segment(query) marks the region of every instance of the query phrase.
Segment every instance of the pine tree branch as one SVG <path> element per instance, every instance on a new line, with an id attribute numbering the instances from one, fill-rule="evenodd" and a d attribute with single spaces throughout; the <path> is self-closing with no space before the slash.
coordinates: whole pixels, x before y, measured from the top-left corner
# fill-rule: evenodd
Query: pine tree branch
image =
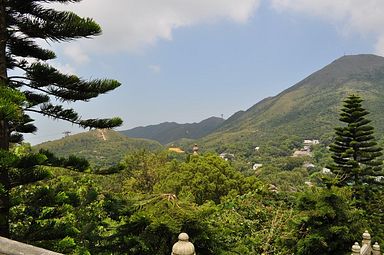
<path id="1" fill-rule="evenodd" d="M 16 67 L 26 72 L 27 72 L 27 71 L 26 67 L 20 64 L 16 63 L 14 63 L 14 67 Z"/>
<path id="2" fill-rule="evenodd" d="M 79 121 L 72 120 L 68 118 L 63 117 L 58 115 L 53 114 L 40 110 L 38 110 L 30 108 L 24 108 L 23 110 L 25 111 L 38 113 L 52 118 L 54 119 L 58 119 L 66 121 L 72 123 L 72 124 L 81 125 L 81 121 L 77 120 Z"/>
<path id="3" fill-rule="evenodd" d="M 17 81 L 13 81 L 11 82 L 15 82 L 27 87 L 29 87 L 29 88 L 37 90 L 44 93 L 49 94 L 47 95 L 58 96 L 50 92 L 45 90 L 38 87 L 32 86 L 30 84 Z"/>
<path id="4" fill-rule="evenodd" d="M 107 129 L 119 126 L 122 124 L 122 120 L 120 118 L 102 119 L 92 119 L 82 120 L 79 118 L 75 119 L 67 118 L 58 114 L 51 113 L 43 110 L 38 110 L 30 108 L 25 108 L 24 111 L 34 112 L 37 113 L 56 119 L 64 120 L 73 124 L 79 125 L 80 127 L 87 128 L 107 128 Z"/>
<path id="5" fill-rule="evenodd" d="M 9 75 L 8 80 L 17 79 L 19 79 L 32 81 L 34 80 L 30 78 L 25 76 L 10 76 Z"/>

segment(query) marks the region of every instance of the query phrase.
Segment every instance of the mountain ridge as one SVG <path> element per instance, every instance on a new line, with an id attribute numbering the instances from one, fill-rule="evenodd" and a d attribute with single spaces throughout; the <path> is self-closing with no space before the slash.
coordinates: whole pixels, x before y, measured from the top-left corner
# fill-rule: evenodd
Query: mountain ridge
<path id="1" fill-rule="evenodd" d="M 142 138 L 154 140 L 159 142 L 164 145 L 179 140 L 183 138 L 192 139 L 198 139 L 211 133 L 223 123 L 224 119 L 216 117 L 211 117 L 198 122 L 181 124 L 174 122 L 165 122 L 158 124 L 146 126 L 137 127 L 132 129 L 120 131 L 119 132 L 129 137 L 138 138 Z"/>
<path id="2" fill-rule="evenodd" d="M 203 138 L 199 142 L 208 148 L 223 147 L 244 147 L 240 144 L 253 144 L 266 143 L 274 140 L 277 135 L 294 136 L 303 138 L 320 138 L 333 132 L 334 126 L 338 125 L 338 115 L 344 98 L 351 93 L 360 95 L 365 100 L 363 106 L 372 113 L 369 118 L 373 120 L 373 124 L 380 132 L 384 130 L 384 117 L 380 114 L 384 106 L 384 101 L 381 97 L 384 93 L 384 57 L 367 54 L 343 56 L 308 76 L 301 81 L 272 97 L 265 98 L 246 110 L 237 112 L 229 118 L 214 132 Z"/>
<path id="3" fill-rule="evenodd" d="M 384 106 L 384 57 L 367 54 L 360 55 L 344 56 L 334 61 L 306 77 L 301 81 L 272 97 L 265 98 L 246 110 L 238 111 L 226 120 L 215 117 L 209 118 L 198 123 L 180 124 L 173 122 L 166 122 L 155 125 L 133 128 L 134 131 L 146 132 L 143 136 L 150 140 L 156 137 L 163 144 L 168 144 L 172 142 L 185 148 L 190 148 L 191 144 L 198 143 L 201 149 L 213 150 L 218 152 L 229 151 L 237 152 L 243 150 L 249 154 L 257 146 L 274 143 L 282 143 L 286 139 L 294 137 L 294 139 L 312 139 L 329 140 L 334 132 L 334 127 L 340 125 L 338 121 L 339 111 L 346 96 L 353 93 L 360 95 L 364 99 L 363 106 L 371 113 L 368 117 L 378 132 L 384 132 L 384 117 L 382 113 Z M 191 127 L 200 124 L 199 135 L 195 136 Z M 215 125 L 204 125 L 212 122 Z M 134 137 L 131 132 L 128 136 Z M 123 135 L 125 131 L 120 131 Z M 186 131 L 190 132 L 186 136 Z"/>

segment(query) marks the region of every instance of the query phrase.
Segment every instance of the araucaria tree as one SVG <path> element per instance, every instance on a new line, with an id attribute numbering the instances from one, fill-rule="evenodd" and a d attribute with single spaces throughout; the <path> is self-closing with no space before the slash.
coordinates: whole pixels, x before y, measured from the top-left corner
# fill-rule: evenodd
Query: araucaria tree
<path id="1" fill-rule="evenodd" d="M 64 74 L 45 62 L 55 58 L 55 53 L 50 50 L 41 47 L 35 40 L 59 42 L 98 35 L 102 32 L 100 26 L 90 18 L 82 18 L 71 12 L 59 11 L 49 8 L 49 3 L 64 3 L 78 2 L 82 0 L 0 0 L 0 150 L 8 151 L 10 143 L 22 141 L 22 133 L 34 132 L 36 128 L 27 113 L 32 112 L 38 113 L 56 119 L 65 120 L 83 127 L 98 128 L 110 128 L 121 125 L 122 121 L 118 118 L 106 119 L 81 119 L 73 109 L 65 109 L 62 104 L 64 102 L 85 101 L 112 90 L 121 84 L 115 80 L 103 79 L 85 81 L 74 75 Z M 8 167 L 4 158 L 0 158 L 0 236 L 8 236 L 9 192 L 11 185 Z M 22 75 L 12 76 L 8 73 L 10 69 L 19 70 L 14 72 Z"/>
<path id="2" fill-rule="evenodd" d="M 330 166 L 332 172 L 337 175 L 337 182 L 339 186 L 351 186 L 353 190 L 355 199 L 363 199 L 362 195 L 364 194 L 363 189 L 368 184 L 374 184 L 377 180 L 377 176 L 383 175 L 381 166 L 382 162 L 379 158 L 382 154 L 382 148 L 378 147 L 374 137 L 374 128 L 368 124 L 372 122 L 364 117 L 370 113 L 362 107 L 362 100 L 359 96 L 351 95 L 344 100 L 344 104 L 340 116 L 340 121 L 346 123 L 346 126 L 335 128 L 336 132 L 335 142 L 330 147 L 334 164 Z"/>

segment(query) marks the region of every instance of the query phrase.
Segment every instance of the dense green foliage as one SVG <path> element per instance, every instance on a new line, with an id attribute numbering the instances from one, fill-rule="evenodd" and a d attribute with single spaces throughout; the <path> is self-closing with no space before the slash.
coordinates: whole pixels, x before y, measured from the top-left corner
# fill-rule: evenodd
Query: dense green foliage
<path id="1" fill-rule="evenodd" d="M 178 160 L 166 153 L 153 153 L 139 151 L 128 155 L 122 163 L 123 171 L 110 175 L 98 175 L 53 169 L 53 176 L 48 180 L 35 184 L 19 187 L 13 190 L 12 233 L 14 238 L 68 254 L 112 254 L 170 254 L 170 249 L 179 233 L 185 231 L 189 234 L 197 249 L 202 254 L 235 254 L 240 251 L 251 253 L 255 251 L 275 251 L 279 249 L 274 244 L 280 241 L 274 234 L 283 232 L 286 221 L 291 217 L 291 209 L 282 201 L 264 189 L 262 184 L 254 177 L 246 177 L 236 170 L 226 161 L 212 154 L 186 157 Z M 258 239 L 268 233 L 263 239 L 266 243 L 259 247 L 260 243 Z M 269 233 L 271 223 L 275 228 L 274 232 Z M 248 237 L 243 234 L 252 229 L 252 233 Z"/>
<path id="2" fill-rule="evenodd" d="M 295 217 L 294 226 L 294 241 L 298 240 L 298 243 L 292 243 L 296 255 L 308 255 L 312 254 L 325 255 L 336 255 L 349 254 L 351 240 L 356 240 L 360 239 L 361 233 L 365 230 L 364 219 L 361 211 L 353 207 L 351 200 L 351 191 L 345 188 L 340 189 L 335 187 L 331 189 L 317 188 L 307 191 L 298 196 L 297 209 L 300 213 Z"/>
<path id="3" fill-rule="evenodd" d="M 352 193 L 350 188 L 323 188 L 321 180 L 316 179 L 321 186 L 308 188 L 304 181 L 312 178 L 304 163 L 315 159 L 283 157 L 274 159 L 267 164 L 270 158 L 263 159 L 266 165 L 256 171 L 258 177 L 250 173 L 243 173 L 234 167 L 236 162 L 227 161 L 212 153 L 196 155 L 178 155 L 168 152 L 152 152 L 142 150 L 128 153 L 119 165 L 120 171 L 107 175 L 101 175 L 57 168 L 47 167 L 52 173 L 51 177 L 38 183 L 15 187 L 12 192 L 12 232 L 13 238 L 67 254 L 157 254 L 161 255 L 170 254 L 172 246 L 180 232 L 188 232 L 199 254 L 216 255 L 253 254 L 277 254 L 281 255 L 298 254 L 343 254 L 347 252 L 354 241 L 359 240 L 363 230 L 368 227 L 363 212 L 355 207 L 355 201 L 351 199 Z M 269 190 L 268 184 L 275 184 L 276 188 Z M 317 156 L 319 161 L 329 156 Z M 321 155 L 321 148 L 316 148 Z"/>
<path id="4" fill-rule="evenodd" d="M 293 207 L 293 199 L 285 194 L 281 195 L 273 193 L 266 193 L 258 194 L 252 192 L 245 194 L 227 198 L 218 206 L 216 212 L 209 217 L 210 226 L 214 229 L 214 234 L 217 244 L 220 248 L 220 254 L 232 255 L 237 254 L 291 254 L 292 250 L 285 243 L 286 238 L 290 235 L 287 226 L 292 219 L 294 214 Z"/>
<path id="5" fill-rule="evenodd" d="M 46 156 L 46 160 L 44 163 L 44 165 L 56 166 L 57 167 L 71 168 L 73 169 L 81 172 L 89 170 L 90 166 L 90 164 L 85 158 L 81 158 L 74 155 L 70 155 L 68 158 L 62 157 L 57 157 L 51 152 L 47 150 L 39 149 L 39 154 Z"/>
<path id="6" fill-rule="evenodd" d="M 12 215 L 12 236 L 17 239 L 36 244 L 43 247 L 52 248 L 58 251 L 66 254 L 84 249 L 91 247 L 97 246 L 103 235 L 109 231 L 104 228 L 107 226 L 108 218 L 106 214 L 102 209 L 104 199 L 98 195 L 97 190 L 89 179 L 81 178 L 74 179 L 73 177 L 62 176 L 47 182 L 42 185 L 33 185 L 25 189 L 18 188 L 13 191 L 12 196 L 19 199 L 13 200 Z"/>
<path id="7" fill-rule="evenodd" d="M 239 172 L 228 164 L 229 163 L 214 155 L 208 155 L 203 157 L 199 156 L 191 156 L 187 162 L 183 163 L 179 163 L 175 161 L 170 163 L 168 171 L 161 173 L 162 180 L 154 188 L 155 192 L 162 192 L 171 193 L 200 205 L 208 201 L 212 201 L 218 204 L 224 196 L 231 195 L 244 194 L 251 191 L 256 192 L 262 188 L 262 184 L 253 176 L 249 177 L 245 177 Z"/>
<path id="8" fill-rule="evenodd" d="M 2 198 L 0 203 L 1 207 L 0 220 L 0 234 L 7 236 L 9 232 L 9 210 L 10 206 L 9 197 L 9 192 L 12 188 L 43 179 L 49 176 L 49 172 L 41 168 L 40 165 L 45 162 L 46 156 L 40 153 L 32 153 L 30 146 L 19 146 L 11 149 L 10 151 L 0 150 L 0 169 L 2 176 L 0 187 L 0 197 Z"/>
<path id="9" fill-rule="evenodd" d="M 170 254 L 172 246 L 180 232 L 187 232 L 195 246 L 198 253 L 207 255 L 264 254 L 343 254 L 349 250 L 352 243 L 360 238 L 362 232 L 366 227 L 362 212 L 354 207 L 351 190 L 347 188 L 336 188 L 328 189 L 320 187 L 306 188 L 306 184 L 297 182 L 302 177 L 297 177 L 296 172 L 304 172 L 302 165 L 308 159 L 292 158 L 275 159 L 274 163 L 257 171 L 266 172 L 262 176 L 279 174 L 278 169 L 285 174 L 276 185 L 280 191 L 271 190 L 254 175 L 245 175 L 233 167 L 233 162 L 224 160 L 214 154 L 192 155 L 181 155 L 177 157 L 173 154 L 165 151 L 157 153 L 142 150 L 128 153 L 120 164 L 120 171 L 107 176 L 49 167 L 52 174 L 48 179 L 35 184 L 15 187 L 12 192 L 12 232 L 13 238 L 67 254 L 157 254 L 161 255 Z M 310 178 L 307 172 L 306 178 Z"/>

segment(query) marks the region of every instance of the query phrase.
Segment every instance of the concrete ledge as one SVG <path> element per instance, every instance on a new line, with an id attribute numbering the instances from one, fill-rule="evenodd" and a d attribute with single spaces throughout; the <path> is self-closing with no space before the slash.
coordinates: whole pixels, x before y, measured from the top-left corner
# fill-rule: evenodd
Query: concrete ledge
<path id="1" fill-rule="evenodd" d="M 64 254 L 54 252 L 23 243 L 12 240 L 6 238 L 0 237 L 0 255 L 62 255 Z"/>

